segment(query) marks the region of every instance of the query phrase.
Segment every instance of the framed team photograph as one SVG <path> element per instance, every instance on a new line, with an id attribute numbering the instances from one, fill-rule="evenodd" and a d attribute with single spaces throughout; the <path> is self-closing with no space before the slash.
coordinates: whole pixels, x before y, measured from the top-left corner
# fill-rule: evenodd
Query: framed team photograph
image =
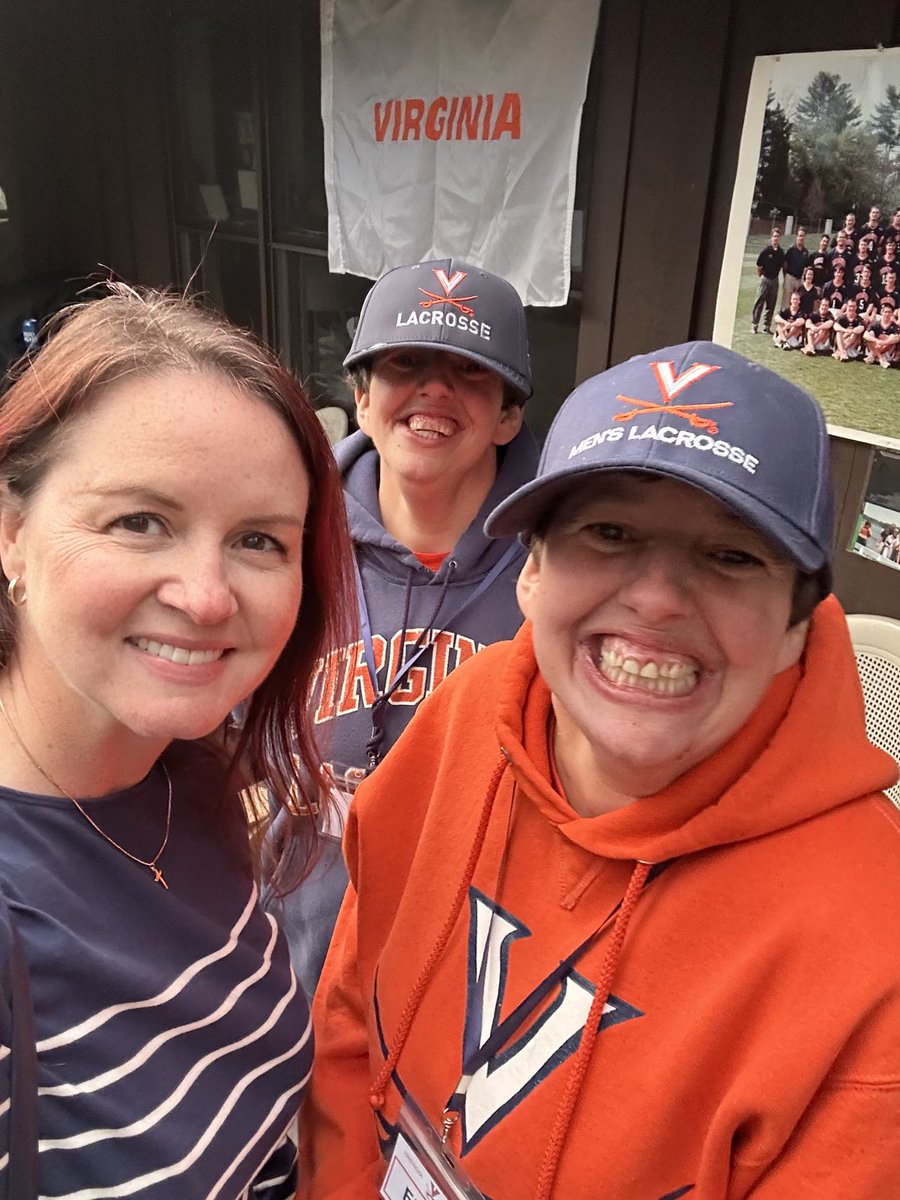
<path id="1" fill-rule="evenodd" d="M 876 448 L 863 501 L 849 549 L 880 564 L 900 571 L 900 453 Z"/>
<path id="2" fill-rule="evenodd" d="M 824 409 L 831 433 L 900 450 L 900 48 L 757 57 L 747 104 L 717 300 L 714 339 L 773 369 L 814 394 Z"/>

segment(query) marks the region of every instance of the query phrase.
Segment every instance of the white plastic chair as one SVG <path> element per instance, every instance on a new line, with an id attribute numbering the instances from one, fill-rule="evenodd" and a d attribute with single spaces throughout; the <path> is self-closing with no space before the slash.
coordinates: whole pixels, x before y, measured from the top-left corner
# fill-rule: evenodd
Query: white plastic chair
<path id="1" fill-rule="evenodd" d="M 847 619 L 855 654 L 865 702 L 867 733 L 871 742 L 890 753 L 900 763 L 900 621 L 882 616 L 850 614 Z M 900 808 L 900 783 L 886 791 L 891 800 Z"/>

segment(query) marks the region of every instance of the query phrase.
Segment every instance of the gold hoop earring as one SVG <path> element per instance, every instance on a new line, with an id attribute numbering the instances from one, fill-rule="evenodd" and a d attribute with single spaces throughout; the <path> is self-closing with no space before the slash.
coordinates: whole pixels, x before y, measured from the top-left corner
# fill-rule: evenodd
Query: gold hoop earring
<path id="1" fill-rule="evenodd" d="M 23 585 L 21 597 L 17 599 L 16 592 L 16 588 L 21 581 L 21 577 L 17 575 L 11 578 L 7 587 L 7 595 L 10 602 L 14 607 L 22 607 L 26 603 L 27 595 Z"/>

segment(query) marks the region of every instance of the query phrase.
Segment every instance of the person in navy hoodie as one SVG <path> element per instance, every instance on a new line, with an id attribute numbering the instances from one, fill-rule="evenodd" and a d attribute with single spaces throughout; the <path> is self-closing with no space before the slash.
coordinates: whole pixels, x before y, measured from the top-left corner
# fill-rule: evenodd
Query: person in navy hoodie
<path id="1" fill-rule="evenodd" d="M 320 663 L 310 709 L 341 811 L 345 812 L 356 784 L 375 769 L 413 717 L 419 705 L 448 674 L 487 644 L 513 637 L 522 621 L 514 586 L 527 552 L 515 537 L 492 541 L 483 533 L 484 518 L 504 498 L 533 476 L 538 458 L 534 439 L 523 423 L 523 409 L 533 387 L 525 315 L 518 293 L 505 279 L 463 261 L 445 259 L 391 269 L 376 282 L 365 299 L 346 364 L 353 384 L 359 429 L 336 447 L 354 546 L 361 635 Z M 294 893 L 269 900 L 288 934 L 295 968 L 309 993 L 314 991 L 347 880 L 339 843 L 341 820 L 323 830 L 329 837 L 316 868 Z"/>

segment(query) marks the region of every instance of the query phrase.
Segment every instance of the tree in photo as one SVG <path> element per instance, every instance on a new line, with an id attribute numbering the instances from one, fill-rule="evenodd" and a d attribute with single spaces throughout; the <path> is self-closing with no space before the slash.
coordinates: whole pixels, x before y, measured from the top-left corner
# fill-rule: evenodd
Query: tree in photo
<path id="1" fill-rule="evenodd" d="M 808 188 L 804 191 L 802 206 L 807 220 L 816 226 L 821 227 L 827 214 L 827 205 L 824 191 L 819 178 L 813 175 Z"/>
<path id="2" fill-rule="evenodd" d="M 798 102 L 795 115 L 795 124 L 799 132 L 807 136 L 814 136 L 829 133 L 840 134 L 853 127 L 859 125 L 862 113 L 853 96 L 851 85 L 842 81 L 838 74 L 820 71 L 811 82 L 804 97 Z"/>
<path id="3" fill-rule="evenodd" d="M 870 124 L 871 130 L 879 145 L 882 168 L 882 185 L 878 195 L 883 204 L 889 192 L 895 189 L 900 181 L 900 90 L 890 84 L 886 86 L 885 99 L 875 107 Z"/>
<path id="4" fill-rule="evenodd" d="M 854 97 L 850 84 L 842 82 L 839 75 L 821 71 L 816 75 L 795 109 L 790 150 L 790 167 L 807 220 L 818 221 L 829 214 L 867 207 L 881 193 L 882 169 L 876 134 L 861 122 L 861 110 Z"/>
<path id="5" fill-rule="evenodd" d="M 793 192 L 790 162 L 791 123 L 782 105 L 777 101 L 775 93 L 770 87 L 767 96 L 753 204 L 753 212 L 768 212 L 775 207 L 780 210 L 789 207 L 793 199 Z"/>

